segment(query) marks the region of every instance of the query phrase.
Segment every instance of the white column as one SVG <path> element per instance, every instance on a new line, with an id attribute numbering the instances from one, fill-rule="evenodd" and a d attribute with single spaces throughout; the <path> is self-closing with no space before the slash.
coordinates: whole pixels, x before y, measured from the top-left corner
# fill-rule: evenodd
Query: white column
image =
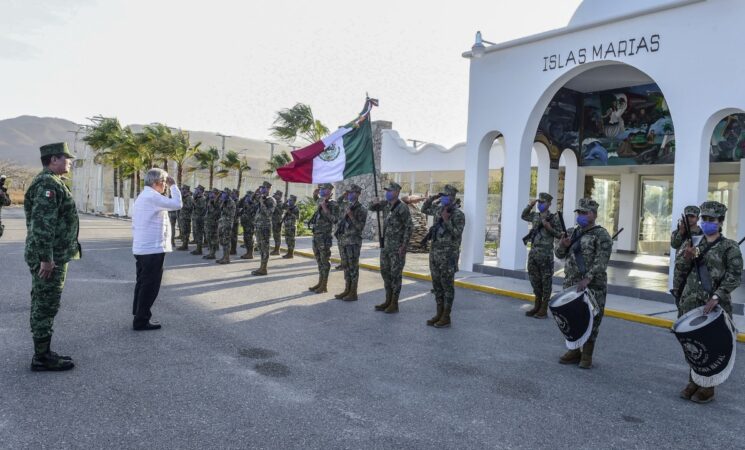
<path id="1" fill-rule="evenodd" d="M 551 169 L 551 162 L 549 153 L 543 144 L 535 144 L 534 149 L 537 159 L 537 193 L 544 192 L 548 193 L 556 199 L 558 190 L 558 169 Z"/>
<path id="2" fill-rule="evenodd" d="M 480 143 L 475 139 L 469 139 L 467 145 L 467 155 L 465 167 L 464 198 L 464 212 L 467 218 L 463 236 L 461 259 L 461 269 L 469 271 L 473 270 L 473 265 L 483 263 L 484 257 L 485 228 L 486 224 L 486 211 L 488 188 L 489 154 L 492 142 L 487 139 Z M 430 175 L 430 195 L 432 180 Z"/>
<path id="3" fill-rule="evenodd" d="M 566 156 L 562 156 L 565 166 L 564 195 L 563 214 L 565 222 L 569 228 L 574 222 L 574 209 L 576 208 L 577 202 L 581 197 L 584 191 L 585 177 L 584 169 L 578 167 L 576 158 L 572 155 L 566 155 L 565 151 Z"/>
<path id="4" fill-rule="evenodd" d="M 525 142 L 521 145 L 512 140 L 512 145 L 505 145 L 505 158 L 500 235 L 499 262 L 499 267 L 510 270 L 524 270 L 527 257 L 527 253 L 521 239 L 527 233 L 528 224 L 520 219 L 520 215 L 528 200 L 530 184 L 531 166 L 531 154 L 532 142 Z"/>
<path id="5" fill-rule="evenodd" d="M 632 173 L 621 174 L 620 181 L 620 205 L 622 205 L 619 209 L 619 231 L 622 227 L 625 230 L 619 235 L 615 246 L 617 250 L 631 251 L 635 251 L 637 242 L 639 218 L 639 175 Z"/>
<path id="6" fill-rule="evenodd" d="M 740 162 L 739 183 L 737 191 L 734 194 L 736 203 L 738 208 L 737 217 L 737 236 L 727 236 L 728 238 L 740 240 L 745 234 L 745 195 L 740 191 L 745 188 L 745 159 L 741 159 Z"/>

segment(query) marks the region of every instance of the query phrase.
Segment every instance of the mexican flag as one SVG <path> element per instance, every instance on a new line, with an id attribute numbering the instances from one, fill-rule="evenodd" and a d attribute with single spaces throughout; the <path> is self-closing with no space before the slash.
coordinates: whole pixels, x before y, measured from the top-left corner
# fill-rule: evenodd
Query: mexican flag
<path id="1" fill-rule="evenodd" d="M 369 117 L 370 109 L 377 104 L 371 98 L 366 104 L 365 109 L 357 120 L 338 129 L 328 136 L 304 148 L 291 152 L 293 160 L 286 165 L 277 169 L 277 173 L 283 181 L 301 183 L 333 183 L 361 174 L 372 173 L 374 169 L 372 131 Z"/>

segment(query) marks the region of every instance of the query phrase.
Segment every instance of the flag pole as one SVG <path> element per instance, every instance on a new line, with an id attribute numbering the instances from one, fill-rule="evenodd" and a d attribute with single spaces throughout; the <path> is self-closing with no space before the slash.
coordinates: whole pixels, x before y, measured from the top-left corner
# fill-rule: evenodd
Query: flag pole
<path id="1" fill-rule="evenodd" d="M 375 162 L 375 155 L 374 144 L 371 148 L 372 154 L 373 173 L 374 189 L 375 197 L 379 199 L 379 194 L 377 176 L 377 168 Z M 376 212 L 378 229 L 379 243 L 381 249 L 383 248 L 384 244 L 383 229 L 382 231 L 380 212 L 378 209 Z M 370 117 L 372 108 L 369 104 L 371 100 L 369 96 L 367 96 L 367 102 L 366 107 L 369 107 L 368 119 L 372 122 Z M 377 98 L 374 102 L 374 105 L 377 106 Z"/>

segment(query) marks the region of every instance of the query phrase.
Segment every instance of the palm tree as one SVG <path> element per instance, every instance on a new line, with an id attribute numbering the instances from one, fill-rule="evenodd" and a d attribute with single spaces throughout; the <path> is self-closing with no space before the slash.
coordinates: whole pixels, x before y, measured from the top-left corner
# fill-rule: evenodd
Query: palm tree
<path id="1" fill-rule="evenodd" d="M 184 169 L 184 165 L 187 160 L 195 156 L 195 155 L 200 152 L 201 141 L 191 146 L 189 135 L 189 133 L 179 130 L 179 132 L 173 135 L 174 144 L 170 156 L 171 159 L 176 162 L 176 181 L 180 186 L 182 183 L 182 177 Z"/>
<path id="2" fill-rule="evenodd" d="M 119 155 L 112 149 L 121 139 L 122 129 L 118 119 L 105 117 L 99 115 L 89 119 L 94 124 L 89 127 L 86 135 L 82 138 L 96 153 L 93 161 L 98 164 L 111 165 L 113 169 L 114 198 L 119 197 L 119 194 L 117 181 L 120 176 L 119 171 Z"/>
<path id="3" fill-rule="evenodd" d="M 200 169 L 207 169 L 209 172 L 209 189 L 211 190 L 213 187 L 213 183 L 215 168 L 220 158 L 218 150 L 216 146 L 211 146 L 206 150 L 202 150 L 197 152 L 194 156 L 198 163 Z"/>
<path id="4" fill-rule="evenodd" d="M 246 171 L 251 170 L 247 157 L 244 155 L 239 156 L 236 151 L 230 150 L 225 155 L 222 161 L 220 162 L 224 169 L 218 172 L 218 176 L 225 177 L 229 174 L 230 169 L 236 170 L 238 176 L 237 183 L 237 189 L 240 193 L 242 183 L 243 173 Z"/>
<path id="5" fill-rule="evenodd" d="M 311 107 L 305 104 L 298 103 L 291 108 L 280 110 L 277 115 L 270 130 L 272 136 L 288 143 L 292 143 L 301 138 L 309 143 L 315 142 L 321 139 L 329 133 L 329 129 L 321 122 L 314 117 Z"/>
<path id="6" fill-rule="evenodd" d="M 281 151 L 283 152 L 273 155 L 267 163 L 267 169 L 263 170 L 262 173 L 268 175 L 278 177 L 277 173 L 277 169 L 287 164 L 292 160 L 290 156 L 286 151 Z M 285 182 L 285 195 L 287 195 L 289 184 L 288 182 Z"/>

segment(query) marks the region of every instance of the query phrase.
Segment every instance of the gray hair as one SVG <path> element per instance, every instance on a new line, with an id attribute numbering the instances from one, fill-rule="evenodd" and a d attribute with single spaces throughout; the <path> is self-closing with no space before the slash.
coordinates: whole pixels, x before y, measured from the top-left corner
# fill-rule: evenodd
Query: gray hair
<path id="1" fill-rule="evenodd" d="M 146 174 L 144 178 L 144 182 L 145 186 L 150 186 L 151 188 L 153 184 L 160 181 L 165 181 L 168 175 L 166 171 L 162 169 L 158 168 L 151 168 Z"/>

